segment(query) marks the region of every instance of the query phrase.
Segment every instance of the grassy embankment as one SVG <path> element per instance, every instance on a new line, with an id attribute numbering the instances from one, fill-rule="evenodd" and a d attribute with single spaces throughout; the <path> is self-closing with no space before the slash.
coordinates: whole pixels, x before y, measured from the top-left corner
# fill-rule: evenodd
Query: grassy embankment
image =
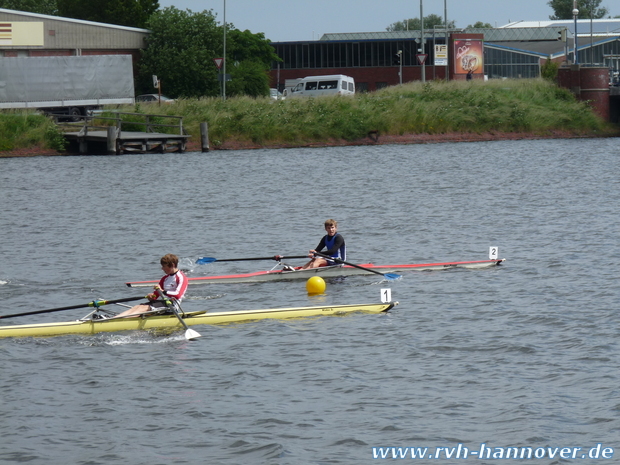
<path id="1" fill-rule="evenodd" d="M 121 111 L 183 116 L 186 129 L 196 143 L 200 138 L 200 122 L 208 122 L 211 147 L 216 148 L 228 141 L 250 142 L 256 145 L 301 145 L 334 141 L 353 141 L 365 138 L 372 131 L 378 131 L 380 135 L 471 133 L 531 133 L 544 137 L 546 133 L 557 131 L 571 135 L 589 136 L 618 134 L 618 127 L 605 122 L 595 115 L 585 103 L 576 101 L 570 92 L 542 79 L 524 80 L 508 80 L 411 83 L 349 98 L 290 99 L 276 102 L 270 99 L 233 98 L 223 101 L 219 98 L 181 99 L 170 105 L 143 105 L 119 107 Z M 40 115 L 23 115 L 16 112 L 0 115 L 0 152 L 35 146 L 56 149 L 60 147 L 59 136 L 50 120 Z"/>

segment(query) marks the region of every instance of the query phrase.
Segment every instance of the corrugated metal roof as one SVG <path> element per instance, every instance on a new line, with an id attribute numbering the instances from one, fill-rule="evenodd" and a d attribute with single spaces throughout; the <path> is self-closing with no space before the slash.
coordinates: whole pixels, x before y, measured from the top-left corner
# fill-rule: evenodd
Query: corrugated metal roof
<path id="1" fill-rule="evenodd" d="M 523 53 L 541 56 L 542 57 L 551 56 L 552 58 L 564 56 L 565 52 L 564 46 L 564 42 L 559 41 L 515 42 L 505 41 L 507 42 L 498 42 L 494 43 L 486 42 L 485 47 L 507 50 L 517 51 Z M 588 41 L 578 45 L 578 50 L 585 50 L 602 44 L 611 42 L 620 39 L 614 38 L 607 38 L 600 40 L 600 37 L 598 41 L 593 41 L 592 44 Z M 572 42 L 569 48 L 569 52 L 572 53 Z"/>
<path id="2" fill-rule="evenodd" d="M 415 30 L 413 31 L 396 31 L 374 32 L 352 33 L 326 33 L 319 39 L 322 41 L 343 41 L 388 40 L 410 40 L 420 38 L 421 35 L 419 30 Z"/>
<path id="3" fill-rule="evenodd" d="M 590 35 L 590 26 L 594 35 L 600 35 L 604 36 L 609 35 L 620 36 L 620 19 L 591 19 L 577 19 L 577 29 L 578 35 L 586 34 Z M 567 28 L 572 35 L 574 32 L 574 20 L 535 21 L 520 21 L 511 23 L 501 27 L 502 29 L 521 28 L 547 28 L 558 27 Z"/>
<path id="4" fill-rule="evenodd" d="M 481 33 L 485 35 L 485 41 L 495 42 L 500 41 L 540 41 L 557 40 L 559 33 L 566 28 L 562 26 L 554 26 L 541 28 L 537 27 L 507 28 L 470 28 L 458 31 L 465 33 Z M 319 39 L 322 41 L 348 41 L 393 40 L 410 40 L 419 39 L 421 35 L 419 30 L 411 31 L 394 31 L 355 33 L 326 33 Z M 425 38 L 433 37 L 432 30 L 425 30 Z M 443 30 L 435 36 L 440 37 L 444 35 Z"/>
<path id="5" fill-rule="evenodd" d="M 469 33 L 483 33 L 487 42 L 520 41 L 543 41 L 556 40 L 558 39 L 558 35 L 566 27 L 546 27 L 542 28 L 534 27 L 528 28 L 499 28 L 477 29 L 466 29 L 462 32 Z"/>
<path id="6" fill-rule="evenodd" d="M 74 23 L 86 26 L 95 26 L 113 29 L 117 29 L 135 32 L 150 33 L 150 31 L 146 29 L 137 28 L 97 22 L 76 19 L 57 16 L 47 15 L 28 12 L 0 8 L 0 15 L 5 14 L 15 15 L 36 18 L 43 20 L 49 20 L 60 21 L 70 23 Z"/>
<path id="7" fill-rule="evenodd" d="M 485 42 L 485 47 L 505 50 L 516 51 L 523 53 L 542 57 L 553 56 L 557 54 L 564 54 L 564 43 L 557 41 L 548 41 L 526 42 L 516 41 L 518 42 L 506 41 L 493 43 L 489 42 Z"/>

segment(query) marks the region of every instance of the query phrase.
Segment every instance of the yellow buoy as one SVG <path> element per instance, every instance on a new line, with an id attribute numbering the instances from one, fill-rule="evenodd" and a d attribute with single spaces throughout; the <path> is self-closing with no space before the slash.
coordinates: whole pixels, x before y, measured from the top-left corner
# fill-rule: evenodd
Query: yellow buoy
<path id="1" fill-rule="evenodd" d="M 306 284 L 306 288 L 309 295 L 313 295 L 320 294 L 324 293 L 326 286 L 325 281 L 321 277 L 317 276 L 313 276 L 307 280 Z"/>

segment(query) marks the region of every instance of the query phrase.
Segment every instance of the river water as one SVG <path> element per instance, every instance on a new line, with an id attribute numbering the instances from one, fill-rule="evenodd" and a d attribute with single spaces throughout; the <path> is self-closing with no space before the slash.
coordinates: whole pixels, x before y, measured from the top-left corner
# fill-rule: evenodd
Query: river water
<path id="1" fill-rule="evenodd" d="M 620 462 L 620 335 L 618 265 L 619 260 L 620 146 L 618 139 L 586 139 L 237 151 L 157 155 L 49 157 L 0 159 L 1 233 L 0 297 L 4 314 L 81 304 L 96 298 L 123 298 L 143 293 L 123 286 L 126 281 L 160 278 L 159 257 L 176 252 L 190 276 L 264 270 L 274 262 L 218 262 L 202 266 L 192 264 L 199 257 L 234 258 L 303 254 L 319 242 L 326 218 L 335 218 L 347 242 L 349 262 L 385 264 L 488 259 L 489 247 L 498 246 L 506 264 L 492 269 L 405 273 L 401 280 L 386 282 L 376 275 L 328 282 L 325 296 L 307 296 L 304 282 L 189 287 L 184 310 L 239 310 L 324 303 L 343 304 L 380 301 L 380 290 L 388 287 L 399 304 L 389 315 L 356 315 L 195 327 L 204 337 L 188 343 L 181 334 L 118 333 L 84 337 L 0 339 L 0 463 L 59 464 L 360 464 L 377 462 L 373 454 L 390 456 L 395 446 L 413 463 L 524 463 L 519 459 L 498 459 L 510 447 L 533 451 L 535 464 Z M 2 324 L 71 320 L 83 316 L 88 310 L 71 311 L 3 320 Z M 433 458 L 412 459 L 413 447 L 426 448 Z M 467 460 L 454 460 L 459 446 L 470 453 Z"/>

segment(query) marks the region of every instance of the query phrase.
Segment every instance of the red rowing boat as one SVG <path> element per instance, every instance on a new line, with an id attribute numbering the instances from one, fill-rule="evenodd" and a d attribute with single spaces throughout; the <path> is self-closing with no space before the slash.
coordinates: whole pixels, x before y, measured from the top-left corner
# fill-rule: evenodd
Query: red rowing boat
<path id="1" fill-rule="evenodd" d="M 313 269 L 297 270 L 276 269 L 240 274 L 197 277 L 189 277 L 188 280 L 190 285 L 221 283 L 256 283 L 302 279 L 307 279 L 313 276 L 328 278 L 348 276 L 371 275 L 377 272 L 384 274 L 391 273 L 399 273 L 409 271 L 425 271 L 446 270 L 455 268 L 476 269 L 501 265 L 506 259 L 491 259 L 489 260 L 435 263 L 396 265 L 381 265 L 365 264 L 357 266 L 341 265 L 327 266 Z M 125 283 L 129 287 L 151 287 L 159 282 L 156 280 L 149 280 L 147 281 L 135 281 Z M 364 270 L 358 267 L 369 269 Z"/>

